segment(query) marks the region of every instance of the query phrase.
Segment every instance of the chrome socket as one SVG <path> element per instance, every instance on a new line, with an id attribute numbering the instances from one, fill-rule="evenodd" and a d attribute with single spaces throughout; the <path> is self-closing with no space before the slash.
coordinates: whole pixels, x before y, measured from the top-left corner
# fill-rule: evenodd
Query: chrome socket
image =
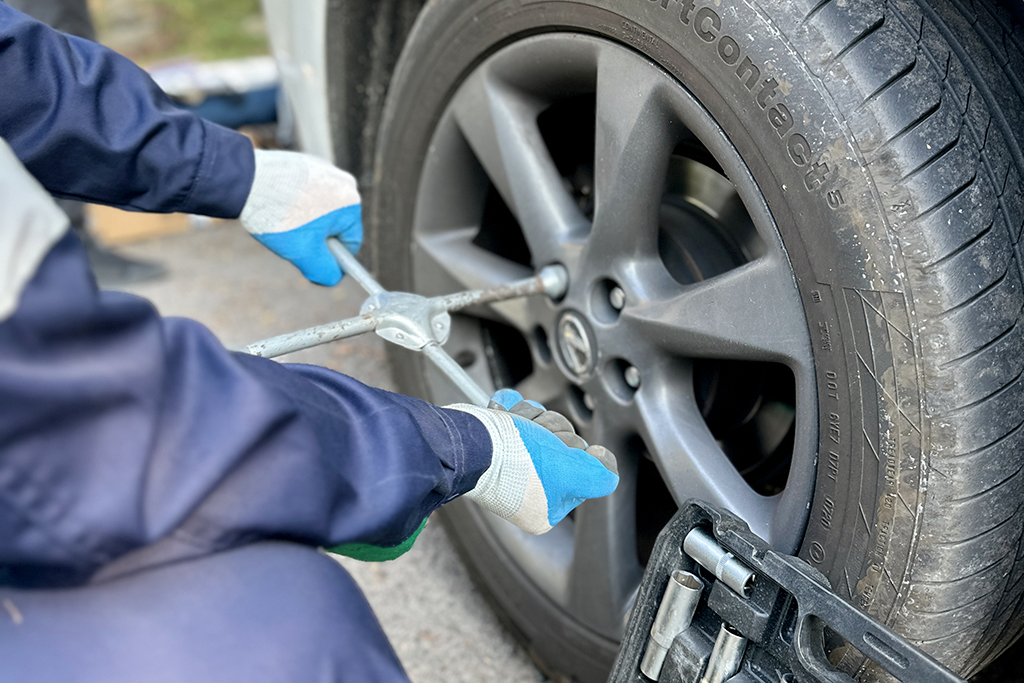
<path id="1" fill-rule="evenodd" d="M 680 570 L 675 570 L 670 577 L 650 632 L 650 637 L 640 667 L 643 674 L 650 679 L 657 681 L 667 654 L 675 637 L 689 627 L 699 602 L 703 588 L 703 582 L 694 574 Z"/>
<path id="2" fill-rule="evenodd" d="M 564 295 L 568 289 L 569 279 L 569 273 L 565 266 L 558 264 L 552 264 L 543 268 L 539 271 L 538 275 L 543 285 L 543 292 L 553 299 L 558 299 Z"/>
<path id="3" fill-rule="evenodd" d="M 755 573 L 731 554 L 720 547 L 716 540 L 706 532 L 699 528 L 693 528 L 684 539 L 683 551 L 739 595 L 746 596 L 755 579 Z"/>
<path id="4" fill-rule="evenodd" d="M 723 683 L 736 674 L 741 666 L 748 640 L 731 627 L 723 622 L 721 626 L 704 675 L 700 683 Z"/>

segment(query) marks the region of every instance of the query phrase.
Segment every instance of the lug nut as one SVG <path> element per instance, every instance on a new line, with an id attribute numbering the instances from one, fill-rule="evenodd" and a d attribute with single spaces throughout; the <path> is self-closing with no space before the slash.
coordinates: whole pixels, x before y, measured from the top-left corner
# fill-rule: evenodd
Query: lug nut
<path id="1" fill-rule="evenodd" d="M 592 411 L 595 409 L 596 404 L 594 400 L 590 394 L 584 392 L 583 397 L 583 402 L 586 408 Z"/>
<path id="2" fill-rule="evenodd" d="M 624 371 L 624 378 L 627 385 L 635 390 L 640 386 L 641 378 L 639 371 L 635 366 L 629 365 Z"/>
<path id="3" fill-rule="evenodd" d="M 625 304 L 626 299 L 624 291 L 619 287 L 616 286 L 611 289 L 609 293 L 609 301 L 612 307 L 617 311 L 621 311 Z"/>

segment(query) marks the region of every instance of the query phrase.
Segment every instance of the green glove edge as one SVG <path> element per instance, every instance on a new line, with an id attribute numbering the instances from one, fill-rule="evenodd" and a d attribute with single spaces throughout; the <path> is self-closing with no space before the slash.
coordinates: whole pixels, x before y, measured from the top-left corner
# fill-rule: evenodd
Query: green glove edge
<path id="1" fill-rule="evenodd" d="M 365 562 L 382 562 L 394 560 L 410 550 L 427 523 L 426 517 L 418 528 L 406 539 L 397 545 L 389 547 L 383 547 L 365 543 L 349 543 L 327 548 L 328 552 L 341 555 Z"/>

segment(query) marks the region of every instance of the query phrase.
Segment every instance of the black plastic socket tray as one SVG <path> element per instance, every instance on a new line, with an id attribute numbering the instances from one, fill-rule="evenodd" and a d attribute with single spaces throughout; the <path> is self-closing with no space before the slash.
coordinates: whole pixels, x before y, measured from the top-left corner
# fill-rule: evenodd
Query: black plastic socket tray
<path id="1" fill-rule="evenodd" d="M 732 683 L 852 683 L 853 679 L 830 665 L 825 648 L 826 627 L 901 682 L 910 683 L 964 683 L 962 679 L 891 631 L 833 593 L 826 577 L 802 559 L 778 553 L 735 516 L 700 501 L 688 501 L 661 532 L 647 568 L 609 683 L 651 683 L 639 669 L 657 610 L 671 573 L 677 568 L 697 574 L 706 585 L 691 626 L 673 641 L 658 680 L 662 683 L 699 683 L 723 620 L 749 640 L 740 671 L 728 680 Z M 741 596 L 714 578 L 681 550 L 686 536 L 695 526 L 713 534 L 720 545 L 757 574 L 748 596 Z"/>

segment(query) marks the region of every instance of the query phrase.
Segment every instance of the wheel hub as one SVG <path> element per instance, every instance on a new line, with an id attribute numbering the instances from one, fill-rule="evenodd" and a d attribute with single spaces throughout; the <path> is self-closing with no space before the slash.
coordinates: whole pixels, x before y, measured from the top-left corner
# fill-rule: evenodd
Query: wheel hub
<path id="1" fill-rule="evenodd" d="M 598 348 L 590 326 L 582 314 L 572 310 L 566 310 L 559 317 L 556 325 L 557 335 L 557 346 L 563 370 L 570 379 L 580 381 L 589 377 L 593 371 L 598 357 Z"/>

